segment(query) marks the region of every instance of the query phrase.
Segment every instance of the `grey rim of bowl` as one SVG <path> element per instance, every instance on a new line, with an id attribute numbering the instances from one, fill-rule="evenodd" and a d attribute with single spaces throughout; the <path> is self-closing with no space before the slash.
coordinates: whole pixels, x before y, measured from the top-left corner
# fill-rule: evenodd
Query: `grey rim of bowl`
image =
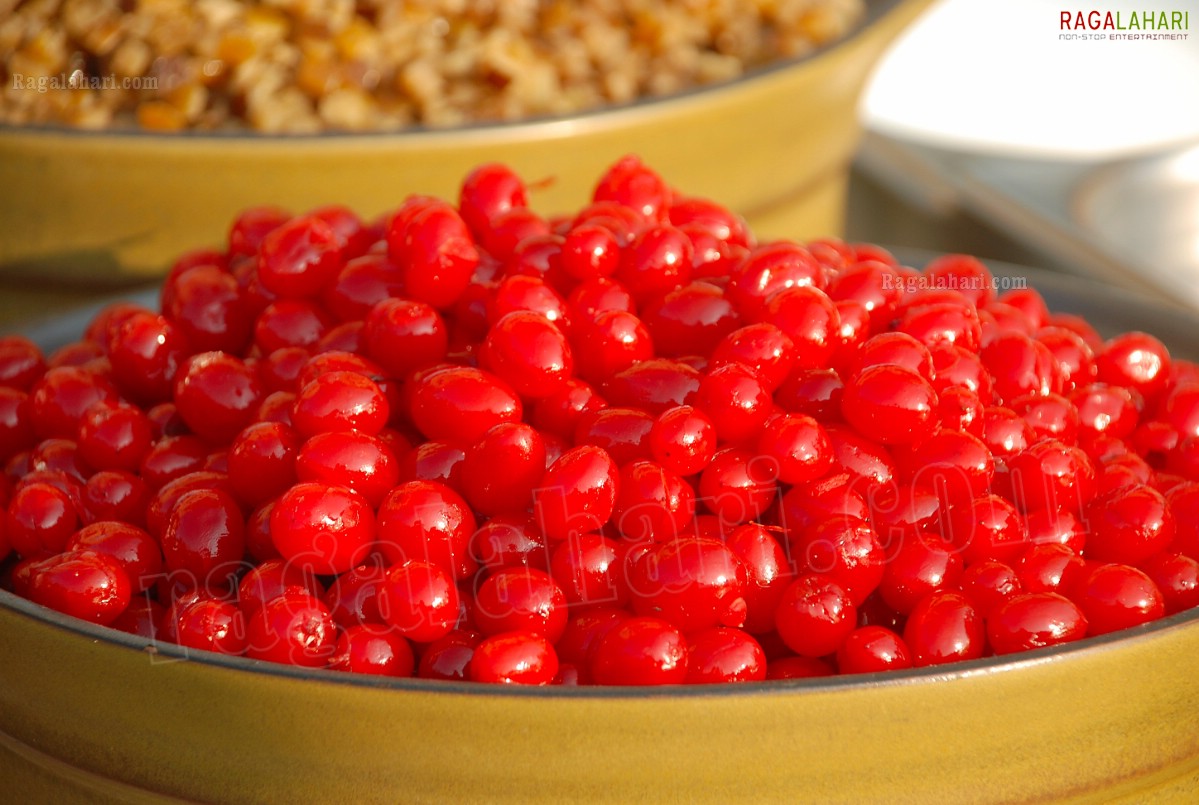
<path id="1" fill-rule="evenodd" d="M 636 114 L 648 108 L 659 107 L 712 94 L 735 90 L 741 86 L 799 66 L 836 50 L 855 40 L 905 0 L 866 0 L 866 12 L 859 25 L 843 37 L 799 57 L 776 60 L 728 81 L 693 87 L 677 93 L 654 97 L 644 96 L 630 102 L 593 107 L 574 113 L 530 117 L 505 121 L 482 121 L 442 128 L 415 126 L 394 131 L 360 132 L 327 131 L 303 134 L 261 134 L 245 130 L 196 131 L 190 130 L 168 133 L 153 132 L 135 128 L 112 128 L 92 130 L 53 125 L 23 125 L 0 124 L 0 136 L 6 133 L 33 133 L 84 138 L 129 137 L 174 141 L 182 138 L 221 141 L 241 140 L 252 143 L 280 144 L 285 142 L 331 140 L 342 138 L 368 139 L 375 138 L 434 138 L 449 135 L 504 135 L 531 129 L 550 128 L 566 122 L 590 122 Z"/>
<path id="2" fill-rule="evenodd" d="M 725 684 L 612 687 L 594 686 L 555 686 L 539 687 L 385 677 L 297 667 L 190 649 L 137 636 L 75 619 L 0 589 L 0 605 L 65 632 L 127 648 L 144 655 L 151 646 L 157 656 L 170 660 L 198 662 L 240 673 L 255 673 L 320 684 L 340 684 L 371 688 L 428 693 L 439 692 L 477 696 L 503 695 L 532 698 L 652 698 L 767 695 L 779 691 L 847 692 L 857 689 L 923 684 L 1008 672 L 1094 654 L 1118 645 L 1144 641 L 1177 629 L 1192 628 L 1199 619 L 1199 606 L 1139 626 L 1062 645 L 942 665 L 857 675 Z M 1193 317 L 1164 307 L 1135 293 L 1079 278 L 995 261 L 983 260 L 997 277 L 1023 277 L 1049 300 L 1051 311 L 1065 312 L 1082 307 L 1092 313 L 1117 307 L 1140 321 L 1151 321 L 1174 332 L 1176 341 L 1193 330 Z M 894 248 L 890 251 L 905 265 L 922 266 L 939 254 L 918 249 Z M 82 326 L 88 315 L 116 298 L 68 315 Z M 26 332 L 37 341 L 37 330 Z M 61 325 L 49 331 L 60 332 Z"/>
<path id="3" fill-rule="evenodd" d="M 182 647 L 92 624 L 39 605 L 0 589 L 0 606 L 75 636 L 108 643 L 145 655 L 147 662 L 195 662 L 237 673 L 253 673 L 317 684 L 336 684 L 387 690 L 483 696 L 502 695 L 534 699 L 555 698 L 658 698 L 767 695 L 776 691 L 848 692 L 858 689 L 927 684 L 1013 671 L 1084 657 L 1125 645 L 1147 640 L 1179 629 L 1194 628 L 1199 619 L 1198 607 L 1138 626 L 1070 643 L 1003 656 L 995 656 L 926 667 L 864 674 L 720 684 L 644 686 L 535 686 L 389 677 L 292 666 Z"/>

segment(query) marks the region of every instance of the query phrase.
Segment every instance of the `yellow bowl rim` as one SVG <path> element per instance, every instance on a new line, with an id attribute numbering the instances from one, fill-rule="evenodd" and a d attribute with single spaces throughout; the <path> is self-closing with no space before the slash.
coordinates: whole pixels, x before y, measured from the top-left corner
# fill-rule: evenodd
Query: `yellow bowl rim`
<path id="1" fill-rule="evenodd" d="M 861 22 L 845 36 L 800 56 L 776 60 L 746 72 L 733 79 L 690 88 L 679 92 L 657 97 L 643 96 L 626 103 L 597 106 L 577 112 L 558 115 L 546 115 L 503 121 L 483 121 L 442 128 L 415 126 L 395 131 L 346 132 L 340 131 L 288 134 L 270 134 L 244 130 L 156 132 L 135 128 L 85 129 L 52 124 L 20 125 L 0 123 L 0 138 L 21 135 L 55 135 L 82 139 L 129 138 L 143 141 L 260 142 L 277 145 L 281 143 L 349 139 L 357 141 L 379 139 L 417 140 L 432 139 L 444 140 L 449 136 L 485 137 L 490 134 L 501 138 L 515 134 L 525 137 L 549 134 L 563 124 L 614 122 L 641 117 L 646 113 L 737 90 L 743 86 L 755 84 L 844 48 L 862 37 L 893 10 L 911 0 L 865 0 L 866 10 Z"/>
<path id="2" fill-rule="evenodd" d="M 58 612 L 0 588 L 0 606 L 65 633 L 72 639 L 99 641 L 143 654 L 150 650 L 161 661 L 194 661 L 240 674 L 247 673 L 310 683 L 343 685 L 384 690 L 481 696 L 502 695 L 533 699 L 694 698 L 714 696 L 757 696 L 783 691 L 815 694 L 875 688 L 924 685 L 1035 668 L 1051 663 L 1081 660 L 1123 645 L 1160 639 L 1199 623 L 1199 607 L 1191 608 L 1141 625 L 1056 646 L 925 667 L 861 674 L 721 684 L 642 686 L 543 686 L 507 685 L 360 674 L 287 665 L 185 647 L 101 626 Z"/>

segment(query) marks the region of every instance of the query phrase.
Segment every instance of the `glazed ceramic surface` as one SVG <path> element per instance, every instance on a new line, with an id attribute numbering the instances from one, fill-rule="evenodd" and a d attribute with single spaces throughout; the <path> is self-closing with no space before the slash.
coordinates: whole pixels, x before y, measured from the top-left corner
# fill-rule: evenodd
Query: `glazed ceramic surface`
<path id="1" fill-rule="evenodd" d="M 172 260 L 185 250 L 222 243 L 234 215 L 248 206 L 273 203 L 298 212 L 324 204 L 345 203 L 367 218 L 398 206 L 412 192 L 456 199 L 461 178 L 480 163 L 507 162 L 530 182 L 548 181 L 530 200 L 546 215 L 582 207 L 602 170 L 624 154 L 636 153 L 686 193 L 715 198 L 747 216 L 761 236 L 815 237 L 840 231 L 849 164 L 860 130 L 855 108 L 870 70 L 886 46 L 931 0 L 871 0 L 866 23 L 847 39 L 803 59 L 780 64 L 728 84 L 570 117 L 436 131 L 413 131 L 390 135 L 279 136 L 118 133 L 0 128 L 0 277 L 112 284 L 164 273 Z"/>
<path id="2" fill-rule="evenodd" d="M 0 772 L 5 800 L 25 802 L 380 802 L 397 803 L 732 802 L 909 803 L 1042 802 L 1194 802 L 1199 795 L 1199 611 L 1190 611 L 1129 631 L 1007 659 L 987 659 L 930 669 L 842 678 L 702 687 L 528 689 L 364 677 L 303 670 L 185 650 L 82 624 L 0 591 Z M 1002 274 L 1024 277 L 1046 297 L 1052 309 L 1083 314 L 1108 334 L 1138 328 L 1158 334 L 1180 357 L 1199 357 L 1199 345 L 1190 316 L 1102 288 L 1009 266 Z M 47 343 L 80 331 L 90 310 L 32 333 Z"/>

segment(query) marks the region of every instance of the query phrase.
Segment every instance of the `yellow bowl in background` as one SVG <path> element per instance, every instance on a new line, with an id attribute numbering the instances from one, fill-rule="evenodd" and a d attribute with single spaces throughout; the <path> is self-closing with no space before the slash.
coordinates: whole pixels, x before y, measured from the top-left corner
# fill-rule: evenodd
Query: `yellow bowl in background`
<path id="1" fill-rule="evenodd" d="M 901 803 L 1064 802 L 1170 803 L 1199 801 L 1199 610 L 1191 610 L 1136 629 L 1005 659 L 987 659 L 923 670 L 788 682 L 661 688 L 513 688 L 369 677 L 305 670 L 159 645 L 65 617 L 0 590 L 0 797 L 13 802 L 280 802 L 494 803 L 637 802 Z M 1150 328 L 1180 357 L 1195 359 L 1198 350 L 1192 317 L 1115 291 L 1035 272 L 991 265 L 1029 279 L 1055 310 L 1083 314 L 1106 334 Z M 62 325 L 81 327 L 86 313 Z"/>
<path id="2" fill-rule="evenodd" d="M 886 46 L 931 0 L 869 0 L 866 21 L 847 38 L 808 57 L 779 64 L 733 82 L 665 98 L 555 119 L 398 134 L 296 136 L 118 133 L 2 128 L 0 141 L 0 277 L 115 284 L 161 274 L 183 250 L 222 244 L 235 213 L 251 205 L 274 204 L 298 211 L 340 202 L 369 217 L 398 206 L 405 196 L 416 191 L 455 199 L 461 179 L 478 163 L 506 162 L 530 181 L 551 177 L 554 184 L 533 194 L 533 206 L 547 214 L 580 209 L 604 168 L 625 154 L 636 153 L 684 192 L 715 198 L 747 216 L 759 235 L 806 238 L 840 233 L 849 165 L 860 131 L 856 107 L 870 70 Z"/>

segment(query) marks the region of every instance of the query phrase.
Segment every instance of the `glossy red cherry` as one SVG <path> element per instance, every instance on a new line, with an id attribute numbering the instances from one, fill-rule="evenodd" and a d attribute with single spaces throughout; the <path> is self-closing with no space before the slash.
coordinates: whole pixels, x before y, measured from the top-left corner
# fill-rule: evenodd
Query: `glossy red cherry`
<path id="1" fill-rule="evenodd" d="M 617 206 L 628 209 L 647 220 L 659 220 L 668 214 L 672 193 L 662 178 L 635 156 L 631 155 L 622 158 L 608 169 L 596 184 L 593 195 L 593 202 L 614 202 Z"/>
<path id="2" fill-rule="evenodd" d="M 792 651 L 805 657 L 819 657 L 835 653 L 841 646 L 856 626 L 857 609 L 847 591 L 829 577 L 819 574 L 806 574 L 795 579 L 784 592 L 775 615 L 776 627 L 781 638 Z"/>
<path id="3" fill-rule="evenodd" d="M 965 299 L 979 307 L 985 306 L 995 298 L 995 281 L 989 269 L 976 257 L 963 254 L 946 254 L 933 259 L 924 268 L 924 275 L 931 287 L 946 288 L 957 292 Z"/>
<path id="4" fill-rule="evenodd" d="M 755 639 L 741 630 L 724 627 L 715 627 L 691 635 L 689 639 L 687 684 L 703 684 L 760 681 L 765 679 L 767 666 L 765 653 Z"/>
<path id="5" fill-rule="evenodd" d="M 828 520 L 806 530 L 800 538 L 791 540 L 793 560 L 800 572 L 819 573 L 840 585 L 855 606 L 861 606 L 865 600 L 880 584 L 884 576 L 886 554 L 873 527 L 864 522 Z"/>
<path id="6" fill-rule="evenodd" d="M 819 678 L 833 675 L 835 671 L 827 662 L 818 658 L 790 656 L 769 660 L 766 679 L 771 680 Z"/>
<path id="7" fill-rule="evenodd" d="M 401 484 L 388 493 L 378 510 L 378 550 L 391 564 L 406 561 L 428 561 L 440 567 L 458 580 L 467 579 L 478 567 L 469 550 L 470 540 L 476 529 L 475 517 L 466 501 L 451 488 L 440 482 L 416 480 Z"/>
<path id="8" fill-rule="evenodd" d="M 729 534 L 726 544 L 739 560 L 746 573 L 745 595 L 746 605 L 746 617 L 745 630 L 756 635 L 772 631 L 775 627 L 775 610 L 793 575 L 787 556 L 775 536 L 758 523 L 746 523 Z"/>
<path id="9" fill-rule="evenodd" d="M 482 634 L 468 630 L 455 630 L 425 647 L 421 654 L 417 669 L 418 678 L 448 680 L 464 680 L 468 678 L 469 665 L 475 649 L 482 639 Z"/>
<path id="10" fill-rule="evenodd" d="M 716 540 L 690 537 L 683 537 L 655 545 L 640 557 L 629 570 L 627 581 L 631 593 L 630 600 L 633 611 L 638 615 L 662 618 L 687 633 L 715 626 L 741 627 L 744 623 L 747 609 L 745 598 L 746 574 L 737 557 L 726 545 Z"/>
<path id="11" fill-rule="evenodd" d="M 289 593 L 271 600 L 246 619 L 246 655 L 254 659 L 306 667 L 326 667 L 336 650 L 337 640 L 336 626 L 327 607 L 318 598 L 302 593 Z"/>
<path id="12" fill-rule="evenodd" d="M 865 436 L 885 444 L 913 444 L 930 436 L 936 424 L 937 397 L 930 384 L 916 373 L 896 365 L 880 365 L 866 368 L 846 386 L 841 405 L 842 413 L 846 420 Z"/>
<path id="13" fill-rule="evenodd" d="M 1012 489 L 1012 500 L 1025 511 L 1050 510 L 1080 511 L 1092 498 L 1095 488 L 1095 470 L 1091 461 L 1081 449 L 1065 445 L 1058 441 L 1047 438 L 1008 459 Z"/>
<path id="14" fill-rule="evenodd" d="M 16 335 L 0 336 L 0 386 L 27 392 L 36 380 L 42 376 L 47 368 L 45 358 L 37 345 L 27 337 Z"/>
<path id="15" fill-rule="evenodd" d="M 730 364 L 712 369 L 701 380 L 695 405 L 710 417 L 715 427 L 718 438 L 723 442 L 734 444 L 759 437 L 771 408 L 771 399 L 769 391 L 761 382 L 753 369 L 741 364 Z"/>
<path id="16" fill-rule="evenodd" d="M 833 355 L 841 347 L 840 328 L 841 322 L 837 307 L 822 291 L 814 287 L 800 286 L 783 289 L 768 298 L 761 319 L 774 325 L 795 344 L 795 367 L 802 369 L 812 369 L 826 367 Z"/>
<path id="17" fill-rule="evenodd" d="M 549 571 L 565 595 L 567 603 L 575 606 L 622 605 L 627 602 L 628 590 L 621 572 L 621 562 L 624 552 L 623 546 L 599 534 L 592 533 L 572 536 L 555 547 L 549 563 Z"/>
<path id="18" fill-rule="evenodd" d="M 580 322 L 572 329 L 570 345 L 576 364 L 577 375 L 595 384 L 604 382 L 619 372 L 653 357 L 654 353 L 650 331 L 634 313 L 622 310 L 603 310 Z"/>
<path id="19" fill-rule="evenodd" d="M 987 617 L 987 636 L 989 644 L 996 654 L 1006 654 L 1057 645 L 1081 639 L 1087 635 L 1087 619 L 1077 605 L 1068 598 L 1053 592 L 1029 592 L 1012 597 L 999 606 Z"/>
<path id="20" fill-rule="evenodd" d="M 1086 616 L 1089 635 L 1098 635 L 1127 628 L 1161 618 L 1165 612 L 1165 602 L 1161 592 L 1149 576 L 1139 569 L 1124 564 L 1106 563 L 1095 567 L 1087 576 L 1076 593 L 1076 600 Z"/>
<path id="21" fill-rule="evenodd" d="M 299 482 L 282 494 L 273 509 L 270 522 L 271 537 L 276 548 L 286 560 L 320 575 L 344 573 L 362 562 L 374 545 L 377 532 L 374 511 L 366 498 L 348 488 L 315 482 Z"/>
<path id="22" fill-rule="evenodd" d="M 752 369 L 765 388 L 773 393 L 791 373 L 796 359 L 796 346 L 776 325 L 765 322 L 758 322 L 741 328 L 729 333 L 712 349 L 709 365 L 713 368 L 732 363 L 741 363 Z"/>
<path id="23" fill-rule="evenodd" d="M 24 593 L 31 601 L 68 615 L 102 625 L 111 624 L 130 604 L 132 589 L 125 570 L 117 560 L 105 554 L 89 550 L 73 550 L 35 561 L 27 570 L 29 581 Z"/>
<path id="24" fill-rule="evenodd" d="M 433 307 L 425 303 L 399 298 L 388 298 L 378 301 L 366 314 L 362 334 L 362 340 L 366 355 L 396 378 L 403 378 L 413 371 L 434 365 L 445 359 L 448 348 L 448 330 L 442 317 Z"/>
<path id="25" fill-rule="evenodd" d="M 830 297 L 836 301 L 847 300 L 856 301 L 865 307 L 870 316 L 872 330 L 878 331 L 888 324 L 893 316 L 902 289 L 894 268 L 878 261 L 871 260 L 852 265 L 830 279 L 827 290 Z"/>
<path id="26" fill-rule="evenodd" d="M 912 663 L 909 649 L 901 637 L 890 629 L 875 625 L 868 625 L 857 628 L 849 634 L 836 653 L 838 671 L 843 674 L 872 673 L 891 670 L 899 670 L 911 667 Z"/>
<path id="27" fill-rule="evenodd" d="M 380 386 L 365 375 L 350 371 L 334 371 L 316 378 L 303 386 L 296 398 L 292 414 L 292 425 L 301 436 L 309 437 L 322 433 L 355 430 L 372 435 L 378 434 L 387 423 L 390 413 L 389 402 Z"/>
<path id="28" fill-rule="evenodd" d="M 515 567 L 498 570 L 484 580 L 475 593 L 473 615 L 477 628 L 486 635 L 494 635 L 514 631 L 522 631 L 542 636 L 552 644 L 560 638 L 566 625 L 567 615 L 567 599 L 562 590 L 550 575 L 544 571 L 527 567 Z"/>
<path id="29" fill-rule="evenodd" d="M 303 594 L 321 598 L 325 592 L 319 581 L 311 571 L 281 558 L 266 559 L 250 569 L 240 580 L 237 587 L 237 604 L 245 614 L 251 615 L 270 601 L 280 596 L 290 594 Z"/>
<path id="30" fill-rule="evenodd" d="M 683 477 L 700 471 L 711 461 L 716 449 L 716 437 L 715 426 L 710 417 L 700 409 L 690 406 L 676 406 L 660 413 L 652 426 L 649 436 L 649 445 L 655 461 Z"/>
<path id="31" fill-rule="evenodd" d="M 339 239 L 326 221 L 316 217 L 302 216 L 293 219 L 277 227 L 264 238 L 258 253 L 258 279 L 266 289 L 277 296 L 289 298 L 315 297 L 336 277 L 343 264 Z"/>
<path id="32" fill-rule="evenodd" d="M 29 419 L 35 433 L 41 438 L 76 438 L 82 418 L 91 406 L 100 402 L 117 402 L 117 392 L 106 377 L 79 367 L 62 366 L 49 369 L 32 387 L 29 393 Z"/>
<path id="33" fill-rule="evenodd" d="M 596 684 L 621 686 L 679 684 L 686 681 L 688 673 L 688 647 L 686 639 L 679 630 L 664 620 L 654 617 L 643 616 L 626 619 L 607 632 L 596 646 L 592 655 L 591 674 Z"/>
<path id="34" fill-rule="evenodd" d="M 549 640 L 539 634 L 521 631 L 510 631 L 484 638 L 475 648 L 469 663 L 469 677 L 472 681 L 505 684 L 549 685 L 558 674 L 559 661 Z"/>
<path id="35" fill-rule="evenodd" d="M 162 550 L 167 570 L 186 572 L 197 584 L 211 577 L 234 574 L 245 553 L 245 526 L 243 516 L 235 500 L 228 492 L 216 488 L 202 489 L 186 491 L 175 503 L 161 538 Z"/>
<path id="36" fill-rule="evenodd" d="M 775 403 L 787 412 L 809 415 L 825 426 L 841 420 L 841 398 L 844 388 L 844 384 L 839 374 L 833 369 L 794 370 L 783 382 L 774 395 Z"/>
<path id="37" fill-rule="evenodd" d="M 882 598 L 888 605 L 901 614 L 909 614 L 921 600 L 936 591 L 954 589 L 963 572 L 963 560 L 960 552 L 953 549 L 937 536 L 921 533 L 914 538 L 905 540 L 892 553 L 885 565 L 879 588 Z"/>
<path id="38" fill-rule="evenodd" d="M 1173 540 L 1175 531 L 1174 516 L 1161 493 L 1143 484 L 1131 484 L 1095 500 L 1087 507 L 1086 514 L 1089 530 L 1085 550 L 1087 557 L 1103 562 L 1136 564 L 1167 548 Z"/>
<path id="39" fill-rule="evenodd" d="M 464 445 L 469 445 L 481 439 L 488 430 L 498 424 L 520 420 L 524 410 L 519 396 L 506 382 L 489 372 L 469 367 L 447 367 L 433 370 L 415 380 L 411 389 L 411 415 L 413 424 L 429 439 Z"/>
<path id="40" fill-rule="evenodd" d="M 373 507 L 379 506 L 386 494 L 399 483 L 399 465 L 392 449 L 381 438 L 357 431 L 340 433 L 321 433 L 313 436 L 301 445 L 294 457 L 294 481 L 315 482 L 348 488 L 358 493 Z"/>
<path id="41" fill-rule="evenodd" d="M 911 335 L 920 342 L 931 347 L 954 346 L 970 351 L 978 350 L 981 339 L 981 325 L 976 308 L 963 300 L 955 300 L 913 305 L 906 307 L 899 323 L 898 331 Z"/>
<path id="42" fill-rule="evenodd" d="M 908 618 L 903 636 L 911 652 L 913 666 L 921 667 L 979 658 L 985 650 L 985 632 L 982 618 L 968 599 L 956 592 L 942 591 L 930 594 L 913 609 Z"/>
<path id="43" fill-rule="evenodd" d="M 140 404 L 149 404 L 166 400 L 170 397 L 175 373 L 186 356 L 187 345 L 181 330 L 165 317 L 144 312 L 135 314 L 124 321 L 116 331 L 109 351 L 113 380 L 122 392 Z"/>
<path id="44" fill-rule="evenodd" d="M 243 654 L 246 649 L 247 634 L 244 615 L 235 604 L 225 601 L 202 598 L 191 602 L 175 610 L 174 633 L 176 642 L 181 646 L 235 656 Z"/>
<path id="45" fill-rule="evenodd" d="M 89 523 L 108 520 L 120 521 L 140 527 L 144 525 L 146 509 L 150 499 L 150 492 L 144 480 L 133 473 L 113 470 L 97 472 L 87 479 L 84 489 L 82 503 L 82 519 Z"/>
<path id="46" fill-rule="evenodd" d="M 384 620 L 378 606 L 378 594 L 388 568 L 384 566 L 381 556 L 373 555 L 365 562 L 338 576 L 324 593 L 323 598 L 337 624 L 345 629 L 355 625 L 383 625 Z"/>
<path id="47" fill-rule="evenodd" d="M 189 350 L 194 352 L 221 351 L 233 354 L 241 353 L 250 342 L 255 318 L 255 309 L 250 299 L 242 291 L 235 277 L 217 266 L 206 265 L 192 268 L 183 273 L 171 284 L 165 286 L 162 306 L 163 316 L 177 328 Z"/>
<path id="48" fill-rule="evenodd" d="M 821 270 L 819 264 L 806 248 L 798 244 L 785 241 L 778 241 L 759 245 L 752 249 L 733 271 L 730 277 L 728 295 L 746 320 L 750 322 L 766 319 L 767 302 L 773 296 L 789 288 L 820 285 Z"/>
<path id="49" fill-rule="evenodd" d="M 700 354 L 708 355 L 722 338 L 733 331 L 741 322 L 733 305 L 726 297 L 722 287 L 703 281 L 696 281 L 671 290 L 643 307 L 641 317 L 652 338 L 657 355 L 671 357 Z"/>
<path id="50" fill-rule="evenodd" d="M 560 261 L 563 270 L 572 277 L 579 280 L 586 280 L 590 278 L 611 276 L 620 265 L 619 243 L 616 237 L 610 230 L 598 225 L 585 223 L 572 227 L 567 234 L 563 243 Z"/>
<path id="51" fill-rule="evenodd" d="M 295 460 L 302 443 L 295 431 L 288 425 L 272 422 L 259 422 L 249 426 L 239 433 L 231 445 L 228 456 L 228 468 L 233 490 L 238 499 L 252 506 L 260 505 L 280 495 L 296 481 Z"/>
<path id="52" fill-rule="evenodd" d="M 634 461 L 622 467 L 617 482 L 618 491 L 613 512 L 613 522 L 622 535 L 631 540 L 665 542 L 680 536 L 695 515 L 695 492 L 683 478 L 652 461 Z"/>
<path id="53" fill-rule="evenodd" d="M 1076 444 L 1080 429 L 1080 414 L 1073 402 L 1057 394 L 1052 393 L 1044 395 L 1030 395 L 1013 399 L 1009 403 L 1011 409 L 1023 417 L 1032 430 L 1034 442 L 1044 439 L 1055 439 L 1066 444 Z"/>
<path id="54" fill-rule="evenodd" d="M 640 409 L 620 407 L 607 407 L 580 417 L 572 437 L 576 445 L 590 444 L 604 448 L 619 466 L 635 461 L 646 460 L 652 457 L 649 441 L 655 418 Z"/>
<path id="55" fill-rule="evenodd" d="M 93 468 L 103 470 L 136 470 L 150 449 L 153 436 L 152 426 L 148 418 L 142 410 L 129 404 L 99 402 L 90 407 L 82 416 L 77 440 L 81 458 Z"/>
<path id="56" fill-rule="evenodd" d="M 1199 561 L 1182 553 L 1161 553 L 1143 563 L 1143 569 L 1161 592 L 1165 607 L 1165 614 L 1170 615 L 1199 605 Z"/>
<path id="57" fill-rule="evenodd" d="M 496 425 L 487 432 L 481 440 L 466 450 L 461 469 L 461 485 L 464 495 L 476 511 L 485 514 L 524 511 L 531 503 L 533 490 L 545 474 L 546 454 L 544 441 L 538 431 L 524 423 L 509 422 Z"/>
<path id="58" fill-rule="evenodd" d="M 281 299 L 268 304 L 259 315 L 255 325 L 254 342 L 258 349 L 267 354 L 285 347 L 313 348 L 335 324 L 334 318 L 322 308 L 307 300 Z"/>
<path id="59" fill-rule="evenodd" d="M 615 509 L 618 480 L 617 466 L 602 448 L 591 446 L 581 446 L 570 449 L 550 466 L 543 477 L 539 488 L 534 491 L 534 515 L 542 531 L 550 541 L 566 540 L 570 535 L 599 530 L 611 517 Z"/>
<path id="60" fill-rule="evenodd" d="M 526 566 L 544 570 L 549 568 L 550 554 L 545 541 L 532 515 L 524 513 L 494 515 L 482 523 L 470 539 L 470 554 L 484 570 L 490 571 L 506 567 Z"/>
<path id="61" fill-rule="evenodd" d="M 984 365 L 990 373 L 994 382 L 994 391 L 1000 400 L 1007 402 L 1028 394 L 1043 395 L 1061 391 L 1061 371 L 1048 347 L 1020 333 L 1004 333 L 982 347 L 981 356 Z"/>
<path id="62" fill-rule="evenodd" d="M 358 625 L 349 627 L 340 635 L 329 665 L 332 670 L 396 677 L 410 677 L 414 674 L 416 660 L 411 646 L 405 638 L 393 632 L 381 632 L 376 628 Z"/>
<path id="63" fill-rule="evenodd" d="M 736 524 L 747 522 L 759 516 L 773 501 L 778 491 L 774 476 L 775 468 L 773 462 L 765 460 L 750 451 L 738 448 L 727 448 L 716 453 L 709 464 L 701 473 L 698 488 L 698 501 L 709 511 L 725 523 Z"/>
<path id="64" fill-rule="evenodd" d="M 126 573 L 133 592 L 140 592 L 154 583 L 162 572 L 164 566 L 162 553 L 158 542 L 142 529 L 126 523 L 114 521 L 97 521 L 81 528 L 70 537 L 65 546 L 66 551 L 88 550 L 107 555 L 119 562 Z"/>
<path id="65" fill-rule="evenodd" d="M 926 380 L 932 381 L 934 376 L 934 361 L 928 347 L 909 334 L 902 332 L 886 332 L 871 337 L 854 350 L 851 368 L 852 372 L 856 374 L 870 367 L 889 364 L 903 367 L 917 373 Z"/>
<path id="66" fill-rule="evenodd" d="M 433 203 L 414 210 L 411 216 L 397 216 L 388 235 L 389 257 L 403 270 L 405 292 L 408 297 L 441 310 L 451 307 L 468 285 L 480 258 L 467 226 L 455 210 L 442 203 Z"/>
<path id="67" fill-rule="evenodd" d="M 222 352 L 205 352 L 188 358 L 181 367 L 175 381 L 175 401 L 179 414 L 188 427 L 198 436 L 212 443 L 226 443 L 251 422 L 262 396 L 262 390 L 255 373 L 241 360 Z"/>
<path id="68" fill-rule="evenodd" d="M 573 374 L 574 360 L 567 338 L 557 326 L 538 313 L 523 311 L 515 311 L 505 315 L 492 325 L 483 343 L 480 359 L 482 364 L 505 381 L 523 397 L 534 399 L 548 396 L 560 390 Z"/>
<path id="69" fill-rule="evenodd" d="M 539 430 L 565 438 L 573 438 L 577 428 L 587 414 L 598 412 L 608 405 L 591 385 L 576 378 L 568 381 L 554 393 L 535 402 L 529 415 L 529 422 Z"/>
<path id="70" fill-rule="evenodd" d="M 621 261 L 615 276 L 629 291 L 638 302 L 646 302 L 668 293 L 675 288 L 685 285 L 691 276 L 692 250 L 691 241 L 680 230 L 665 224 L 645 228 L 634 237 L 632 242 L 621 251 Z"/>
<path id="71" fill-rule="evenodd" d="M 652 414 L 659 414 L 669 408 L 684 405 L 695 405 L 702 376 L 694 367 L 680 361 L 664 359 L 647 359 L 639 362 L 613 375 L 601 386 L 605 397 L 612 405 L 640 408 Z"/>
<path id="72" fill-rule="evenodd" d="M 523 181 L 511 168 L 499 163 L 488 163 L 475 168 L 464 179 L 460 189 L 458 208 L 463 219 L 478 237 L 489 231 L 491 220 L 510 210 L 526 207 L 528 203 L 526 190 Z"/>
<path id="73" fill-rule="evenodd" d="M 402 274 L 399 268 L 393 264 L 382 254 L 366 254 L 347 261 L 322 297 L 323 303 L 334 317 L 343 322 L 361 320 L 366 317 L 374 305 L 387 298 L 402 296 Z"/>
<path id="74" fill-rule="evenodd" d="M 1097 379 L 1101 382 L 1133 389 L 1147 400 L 1153 399 L 1164 389 L 1170 367 L 1170 356 L 1165 346 L 1153 336 L 1140 332 L 1131 332 L 1114 337 L 1106 342 L 1096 356 Z"/>
<path id="75" fill-rule="evenodd" d="M 384 621 L 400 635 L 417 642 L 426 643 L 446 636 L 460 619 L 460 598 L 453 577 L 438 565 L 423 560 L 414 560 L 395 565 L 388 570 L 377 587 L 377 608 Z"/>
<path id="76" fill-rule="evenodd" d="M 1012 456 L 1025 450 L 1035 441 L 1032 428 L 1022 416 L 1008 407 L 990 406 L 983 410 L 981 438 L 995 457 L 1000 458 Z"/>
<path id="77" fill-rule="evenodd" d="M 1013 504 L 998 495 L 987 495 L 967 501 L 951 506 L 943 519 L 941 531 L 944 539 L 962 553 L 967 564 L 987 559 L 994 559 L 1003 562 L 1013 562 L 1029 545 L 1025 523 Z"/>

